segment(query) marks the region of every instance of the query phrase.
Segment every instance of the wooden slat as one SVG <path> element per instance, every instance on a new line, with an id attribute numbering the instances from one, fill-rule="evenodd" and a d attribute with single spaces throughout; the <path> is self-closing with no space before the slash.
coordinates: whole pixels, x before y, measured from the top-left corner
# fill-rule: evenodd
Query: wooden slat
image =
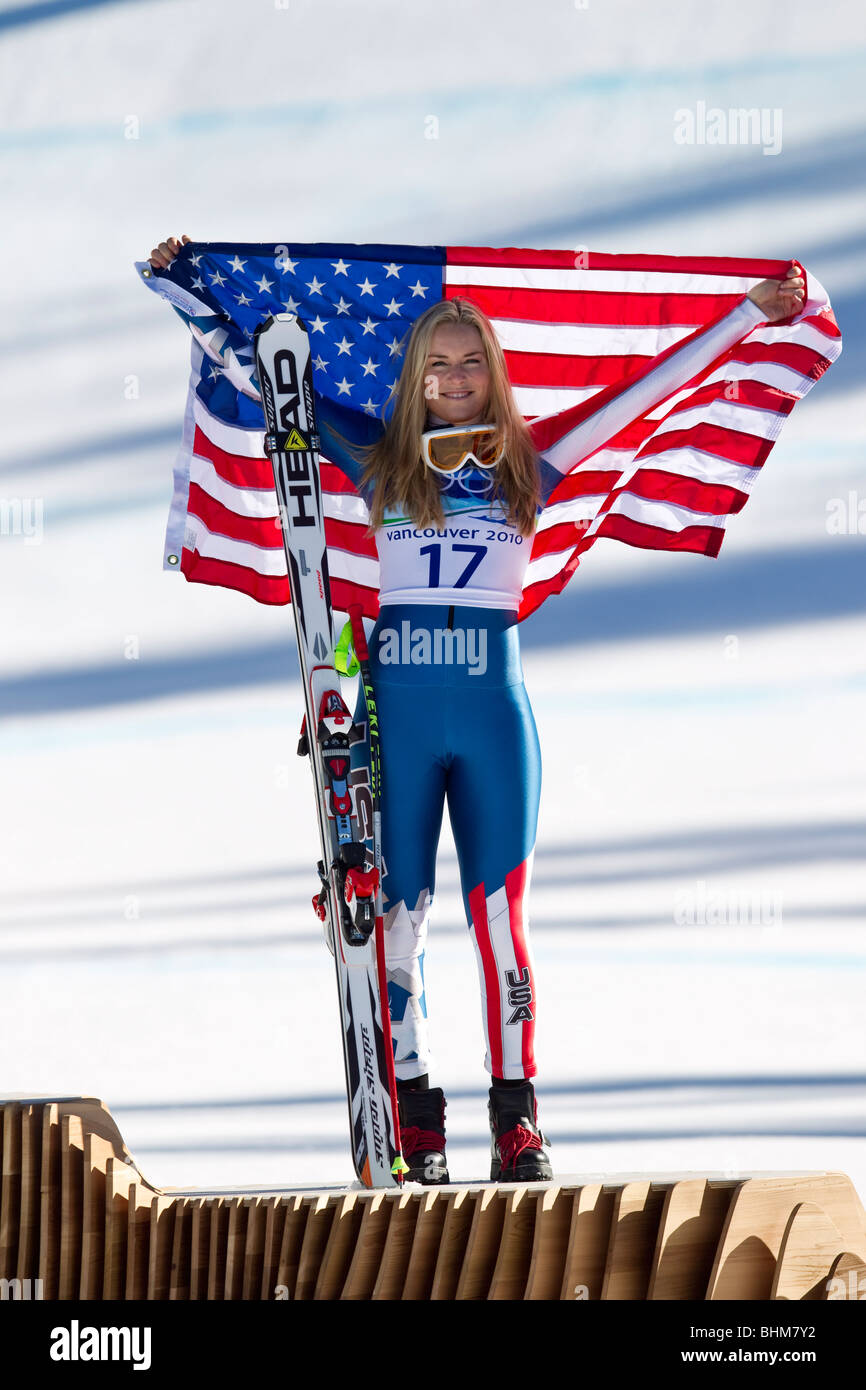
<path id="1" fill-rule="evenodd" d="M 797 1204 L 791 1213 L 783 1235 L 770 1295 L 773 1300 L 802 1301 L 823 1301 L 830 1272 L 838 1256 L 844 1252 L 844 1243 L 841 1235 L 822 1209 L 814 1203 L 804 1202 Z"/>
<path id="2" fill-rule="evenodd" d="M 601 1296 L 603 1300 L 646 1300 L 647 1293 L 665 1197 L 670 1185 L 655 1185 L 649 1179 L 625 1184 L 617 1191 Z"/>
<path id="3" fill-rule="evenodd" d="M 306 1223 L 299 1257 L 294 1297 L 298 1300 L 313 1300 L 322 1259 L 333 1223 L 339 1198 L 328 1194 L 321 1194 L 303 1199 L 306 1210 Z"/>
<path id="4" fill-rule="evenodd" d="M 224 1290 L 224 1299 L 233 1301 L 241 1298 L 243 1283 L 244 1261 L 249 1213 L 249 1208 L 241 1197 L 227 1198 L 228 1218 L 228 1225 L 226 1249 L 226 1266 Z"/>
<path id="5" fill-rule="evenodd" d="M 147 1296 L 148 1300 L 168 1300 L 170 1292 L 171 1270 L 175 1217 L 175 1198 L 169 1195 L 160 1194 L 153 1196 L 151 1203 Z"/>
<path id="6" fill-rule="evenodd" d="M 151 1208 L 155 1195 L 148 1185 L 136 1180 L 130 1184 L 127 1211 L 127 1254 L 125 1296 L 127 1300 L 142 1300 L 147 1298 L 150 1255 Z"/>
<path id="7" fill-rule="evenodd" d="M 333 1220 L 326 1245 L 323 1252 L 314 1294 L 315 1300 L 334 1300 L 340 1298 L 348 1272 L 360 1228 L 363 1210 L 358 1191 L 352 1191 L 345 1194 L 335 1205 Z"/>
<path id="8" fill-rule="evenodd" d="M 713 1300 L 769 1299 L 783 1237 L 792 1211 L 800 1201 L 814 1202 L 840 1232 L 844 1249 L 866 1256 L 866 1215 L 849 1178 L 843 1174 L 830 1173 L 787 1178 L 751 1178 L 740 1184 L 730 1207 L 710 1276 L 707 1298 Z"/>
<path id="9" fill-rule="evenodd" d="M 207 1299 L 212 1300 L 220 1300 L 224 1299 L 227 1255 L 229 1212 L 226 1198 L 218 1197 L 209 1201 L 210 1225 L 210 1237 L 208 1259 Z"/>
<path id="10" fill-rule="evenodd" d="M 447 1208 L 446 1194 L 434 1188 L 422 1194 L 418 1199 L 418 1210 L 415 1228 L 402 1294 L 402 1300 L 427 1301 L 431 1295 Z"/>
<path id="11" fill-rule="evenodd" d="M 84 1136 L 82 1122 L 79 1114 L 61 1114 L 61 1194 L 60 1209 L 61 1231 L 59 1274 L 59 1299 L 79 1299 L 80 1287 L 82 1261 L 84 1160 Z"/>
<path id="12" fill-rule="evenodd" d="M 190 1198 L 175 1196 L 174 1201 L 174 1225 L 172 1237 L 171 1260 L 169 1278 L 169 1299 L 175 1301 L 188 1301 L 190 1297 L 192 1237 L 192 1211 Z"/>
<path id="13" fill-rule="evenodd" d="M 275 1299 L 278 1280 L 279 1260 L 287 1206 L 290 1198 L 277 1196 L 268 1198 L 263 1203 L 265 1211 L 265 1225 L 262 1267 L 262 1278 L 258 1297 L 266 1301 Z"/>
<path id="14" fill-rule="evenodd" d="M 675 1182 L 667 1193 L 661 1216 L 655 1253 L 647 1293 L 647 1300 L 701 1300 L 705 1298 L 710 1275 L 726 1217 L 738 1184 L 733 1180 L 710 1181 L 700 1178 Z"/>
<path id="15" fill-rule="evenodd" d="M 106 1176 L 108 1163 L 117 1153 L 115 1143 L 84 1127 L 84 1142 L 81 1279 L 79 1296 L 84 1300 L 97 1300 L 103 1297 L 107 1195 Z"/>
<path id="16" fill-rule="evenodd" d="M 524 1296 L 524 1300 L 557 1300 L 561 1297 L 576 1190 L 554 1186 L 545 1188 L 537 1194 L 535 1223 L 529 1271 Z"/>
<path id="17" fill-rule="evenodd" d="M 127 1260 L 129 1191 L 134 1182 L 134 1172 L 125 1164 L 112 1156 L 107 1161 L 105 1180 L 105 1225 L 104 1270 L 102 1297 L 106 1301 L 123 1300 L 125 1293 Z"/>
<path id="18" fill-rule="evenodd" d="M 264 1200 L 258 1197 L 249 1197 L 245 1199 L 248 1204 L 247 1234 L 241 1295 L 242 1300 L 259 1299 L 263 1276 L 266 1212 Z"/>
<path id="19" fill-rule="evenodd" d="M 496 1301 L 523 1299 L 528 1279 L 534 1234 L 537 1191 L 523 1186 L 506 1192 L 506 1207 L 501 1240 L 487 1298 Z"/>
<path id="20" fill-rule="evenodd" d="M 342 1300 L 371 1300 L 379 1273 L 393 1206 L 386 1198 L 386 1192 L 379 1190 L 364 1198 L 361 1222 L 356 1243 L 341 1294 Z"/>
<path id="21" fill-rule="evenodd" d="M 7 1102 L 4 1106 L 4 1117 L 2 1163 L 3 1179 L 0 1195 L 0 1278 L 12 1279 L 16 1275 L 21 1204 L 21 1125 L 22 1106 L 16 1102 Z"/>
<path id="22" fill-rule="evenodd" d="M 429 1297 L 434 1301 L 449 1301 L 455 1298 L 474 1216 L 475 1207 L 481 1197 L 482 1188 L 468 1188 L 443 1194 L 445 1209 L 441 1239 Z"/>
<path id="23" fill-rule="evenodd" d="M 578 1189 L 573 1203 L 571 1224 L 560 1300 L 593 1300 L 601 1298 L 608 1250 L 614 1214 L 616 1191 L 598 1184 L 589 1184 Z"/>
<path id="24" fill-rule="evenodd" d="M 504 1189 L 492 1186 L 483 1188 L 475 1205 L 465 1253 L 455 1296 L 458 1301 L 487 1299 L 499 1251 L 507 1205 Z"/>
<path id="25" fill-rule="evenodd" d="M 206 1300 L 207 1296 L 208 1264 L 210 1236 L 210 1214 L 206 1198 L 198 1197 L 190 1200 L 191 1215 L 190 1232 L 190 1300 Z"/>
<path id="26" fill-rule="evenodd" d="M 60 1197 L 61 1193 L 61 1128 L 57 1103 L 48 1102 L 43 1111 L 40 1183 L 40 1223 L 39 1274 L 42 1281 L 42 1295 L 45 1300 L 54 1300 L 58 1297 L 61 1235 Z"/>
<path id="27" fill-rule="evenodd" d="M 401 1298 L 412 1248 L 418 1212 L 417 1196 L 411 1192 L 399 1191 L 395 1194 L 387 1193 L 386 1198 L 391 1207 L 387 1239 L 384 1246 L 372 1295 L 373 1300 L 395 1300 Z"/>
<path id="28" fill-rule="evenodd" d="M 287 1290 L 289 1300 L 296 1297 L 297 1278 L 307 1219 L 308 1207 L 302 1195 L 298 1194 L 287 1198 L 277 1277 L 277 1288 Z"/>
<path id="29" fill-rule="evenodd" d="M 22 1280 L 31 1280 L 31 1290 L 38 1276 L 41 1191 L 40 1189 L 43 1105 L 35 1103 L 21 1107 L 21 1180 L 17 1262 L 17 1279 Z"/>

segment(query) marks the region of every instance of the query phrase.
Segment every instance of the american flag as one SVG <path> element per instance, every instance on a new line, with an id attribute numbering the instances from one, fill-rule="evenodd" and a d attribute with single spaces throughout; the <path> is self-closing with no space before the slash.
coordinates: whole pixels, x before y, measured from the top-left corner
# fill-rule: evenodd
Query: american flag
<path id="1" fill-rule="evenodd" d="M 519 621 L 566 585 L 585 551 L 601 536 L 644 548 L 718 555 L 727 516 L 742 509 L 788 414 L 841 352 L 841 336 L 824 289 L 809 273 L 802 312 L 779 323 L 747 325 L 741 340 L 692 373 L 691 344 L 704 326 L 721 318 L 761 279 L 784 277 L 789 261 L 504 248 L 379 245 L 197 243 L 186 245 L 167 271 L 135 264 L 146 284 L 172 304 L 192 333 L 190 381 L 163 564 L 191 580 L 239 590 L 266 604 L 286 604 L 290 595 L 271 466 L 264 452 L 264 425 L 255 378 L 252 339 L 256 324 L 272 313 L 297 312 L 310 330 L 316 393 L 371 416 L 378 415 L 399 372 L 412 322 L 437 299 L 467 296 L 490 317 L 503 349 L 516 401 L 541 452 L 555 451 L 558 440 L 593 434 L 574 426 L 601 419 L 601 408 L 639 382 L 657 378 L 665 358 L 678 351 L 678 387 L 606 438 L 596 430 L 591 452 L 571 460 L 540 515 L 525 577 Z M 333 605 L 340 612 L 356 601 L 371 620 L 378 612 L 378 559 L 366 505 L 342 470 L 323 457 L 321 470 Z"/>

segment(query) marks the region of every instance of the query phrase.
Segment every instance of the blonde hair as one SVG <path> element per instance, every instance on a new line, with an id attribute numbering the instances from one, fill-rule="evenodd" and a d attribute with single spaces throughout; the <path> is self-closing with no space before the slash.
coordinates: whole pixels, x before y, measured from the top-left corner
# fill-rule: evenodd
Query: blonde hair
<path id="1" fill-rule="evenodd" d="M 504 453 L 495 468 L 493 494 L 505 504 L 509 521 L 526 537 L 535 531 L 539 498 L 537 454 L 527 426 L 514 401 L 503 352 L 490 320 L 470 299 L 457 297 L 432 304 L 412 325 L 401 373 L 383 407 L 383 414 L 394 397 L 394 410 L 379 440 L 359 451 L 364 485 L 373 484 L 370 532 L 383 524 L 385 507 L 402 507 L 417 527 L 444 526 L 445 520 L 438 478 L 425 464 L 421 452 L 421 436 L 427 426 L 426 364 L 435 330 L 442 324 L 465 324 L 476 328 L 480 334 L 491 377 L 486 420 L 495 425 Z"/>

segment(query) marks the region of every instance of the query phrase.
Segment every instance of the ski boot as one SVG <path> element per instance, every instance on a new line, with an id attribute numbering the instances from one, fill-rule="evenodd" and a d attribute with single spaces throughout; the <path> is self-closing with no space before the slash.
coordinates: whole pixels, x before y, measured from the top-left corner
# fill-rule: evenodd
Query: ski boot
<path id="1" fill-rule="evenodd" d="M 421 1089 L 403 1089 L 398 1087 L 398 1106 L 402 1153 L 409 1167 L 403 1179 L 429 1185 L 439 1185 L 450 1181 L 446 1163 L 444 1119 L 445 1099 L 441 1088 Z"/>
<path id="2" fill-rule="evenodd" d="M 489 1114 L 491 1134 L 491 1181 L 525 1182 L 550 1180 L 553 1176 L 551 1165 L 542 1145 L 550 1142 L 537 1127 L 537 1105 L 532 1084 L 527 1081 L 518 1086 L 491 1086 L 489 1093 Z"/>

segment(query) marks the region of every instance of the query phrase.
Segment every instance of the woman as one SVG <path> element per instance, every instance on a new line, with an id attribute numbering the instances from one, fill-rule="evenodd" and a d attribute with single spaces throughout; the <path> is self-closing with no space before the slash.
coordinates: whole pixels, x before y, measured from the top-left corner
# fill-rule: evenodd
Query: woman
<path id="1" fill-rule="evenodd" d="M 552 1177 L 533 1089 L 536 986 L 527 932 L 527 907 L 541 786 L 540 748 L 521 668 L 516 617 L 537 518 L 563 474 L 761 323 L 787 317 L 802 308 L 804 281 L 793 261 L 784 281 L 764 280 L 715 325 L 690 336 L 688 361 L 680 347 L 657 358 L 633 385 L 564 434 L 547 453 L 538 453 L 513 397 L 502 350 L 490 321 L 469 299 L 451 299 L 432 305 L 413 324 L 387 424 L 316 395 L 323 453 L 346 472 L 367 504 L 380 558 L 380 611 L 368 643 L 379 714 L 384 787 L 382 832 L 385 953 L 403 1149 L 411 1181 L 447 1183 L 443 1092 L 428 1082 L 429 1056 L 423 966 L 426 932 L 435 883 L 436 852 L 446 798 L 457 850 L 464 906 L 478 961 L 490 1085 L 491 1180 L 530 1181 Z M 151 264 L 165 268 L 181 248 L 176 237 L 151 252 Z M 361 690 L 354 719 L 363 725 L 366 714 Z M 358 744 L 352 757 L 363 766 L 365 746 Z"/>

